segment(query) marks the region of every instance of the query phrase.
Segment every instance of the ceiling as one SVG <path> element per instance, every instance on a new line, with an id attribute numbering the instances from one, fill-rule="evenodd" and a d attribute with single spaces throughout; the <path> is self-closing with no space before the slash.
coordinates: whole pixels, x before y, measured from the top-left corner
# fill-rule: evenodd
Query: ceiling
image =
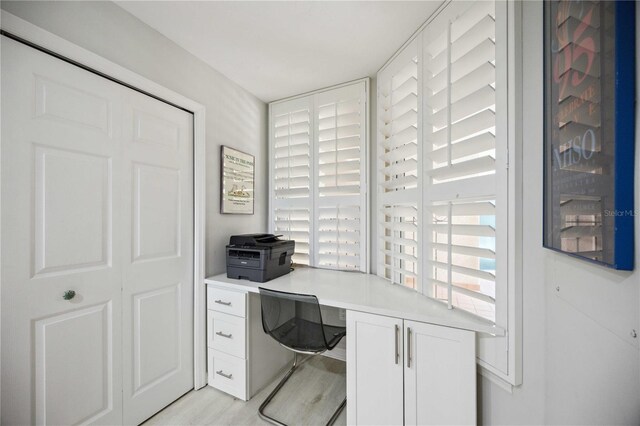
<path id="1" fill-rule="evenodd" d="M 254 2 L 234 1 L 116 1 L 117 4 L 226 76 L 262 100 L 268 102 L 367 76 L 372 76 L 438 7 L 442 1 L 258 1 Z"/>

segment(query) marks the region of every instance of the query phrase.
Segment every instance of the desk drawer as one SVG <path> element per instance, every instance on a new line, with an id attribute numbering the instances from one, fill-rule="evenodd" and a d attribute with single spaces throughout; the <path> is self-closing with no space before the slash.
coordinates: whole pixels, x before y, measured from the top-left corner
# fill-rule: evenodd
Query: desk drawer
<path id="1" fill-rule="evenodd" d="M 211 310 L 207 310 L 207 321 L 208 347 L 244 359 L 246 358 L 246 330 L 245 319 L 240 317 Z"/>
<path id="2" fill-rule="evenodd" d="M 227 290 L 211 286 L 208 286 L 207 295 L 207 309 L 242 317 L 246 317 L 246 293 Z"/>
<path id="3" fill-rule="evenodd" d="M 208 349 L 208 384 L 213 387 L 243 400 L 247 401 L 246 376 L 246 361 L 242 359 L 214 350 Z"/>

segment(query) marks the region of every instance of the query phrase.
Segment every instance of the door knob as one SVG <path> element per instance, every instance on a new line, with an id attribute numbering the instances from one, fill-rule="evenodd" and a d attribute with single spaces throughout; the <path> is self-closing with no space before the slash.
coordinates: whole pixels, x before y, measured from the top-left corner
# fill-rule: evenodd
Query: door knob
<path id="1" fill-rule="evenodd" d="M 76 292 L 73 290 L 68 290 L 64 292 L 63 297 L 64 300 L 69 300 L 73 299 L 76 295 Z"/>

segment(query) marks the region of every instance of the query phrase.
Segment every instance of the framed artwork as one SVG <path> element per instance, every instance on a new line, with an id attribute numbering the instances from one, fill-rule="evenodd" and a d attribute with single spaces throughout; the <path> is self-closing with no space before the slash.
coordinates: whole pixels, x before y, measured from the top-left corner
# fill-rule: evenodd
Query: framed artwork
<path id="1" fill-rule="evenodd" d="M 634 160 L 635 138 L 634 122 L 635 74 L 635 1 L 572 1 L 544 1 L 544 70 L 545 96 L 544 107 L 545 129 L 544 152 L 544 228 L 543 243 L 545 247 L 620 270 L 634 270 L 634 217 L 638 212 L 634 211 Z"/>
<path id="2" fill-rule="evenodd" d="M 254 214 L 254 186 L 255 164 L 254 156 L 234 149 L 227 146 L 221 146 L 221 213 L 226 214 Z"/>

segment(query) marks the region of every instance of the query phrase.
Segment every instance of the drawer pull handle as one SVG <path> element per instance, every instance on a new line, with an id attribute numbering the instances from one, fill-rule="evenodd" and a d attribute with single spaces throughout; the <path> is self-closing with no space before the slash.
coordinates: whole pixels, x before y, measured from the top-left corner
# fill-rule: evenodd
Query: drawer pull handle
<path id="1" fill-rule="evenodd" d="M 223 370 L 218 370 L 220 371 L 216 371 L 216 375 L 217 374 L 228 379 L 232 379 L 232 374 L 227 374 L 223 373 Z"/>
<path id="2" fill-rule="evenodd" d="M 230 333 L 231 334 L 226 334 L 220 331 L 216 332 L 215 334 L 222 337 L 229 338 L 229 339 L 232 338 L 232 334 Z"/>
<path id="3" fill-rule="evenodd" d="M 231 306 L 231 302 L 227 302 L 217 299 L 219 300 L 215 300 L 215 303 L 227 306 Z"/>

